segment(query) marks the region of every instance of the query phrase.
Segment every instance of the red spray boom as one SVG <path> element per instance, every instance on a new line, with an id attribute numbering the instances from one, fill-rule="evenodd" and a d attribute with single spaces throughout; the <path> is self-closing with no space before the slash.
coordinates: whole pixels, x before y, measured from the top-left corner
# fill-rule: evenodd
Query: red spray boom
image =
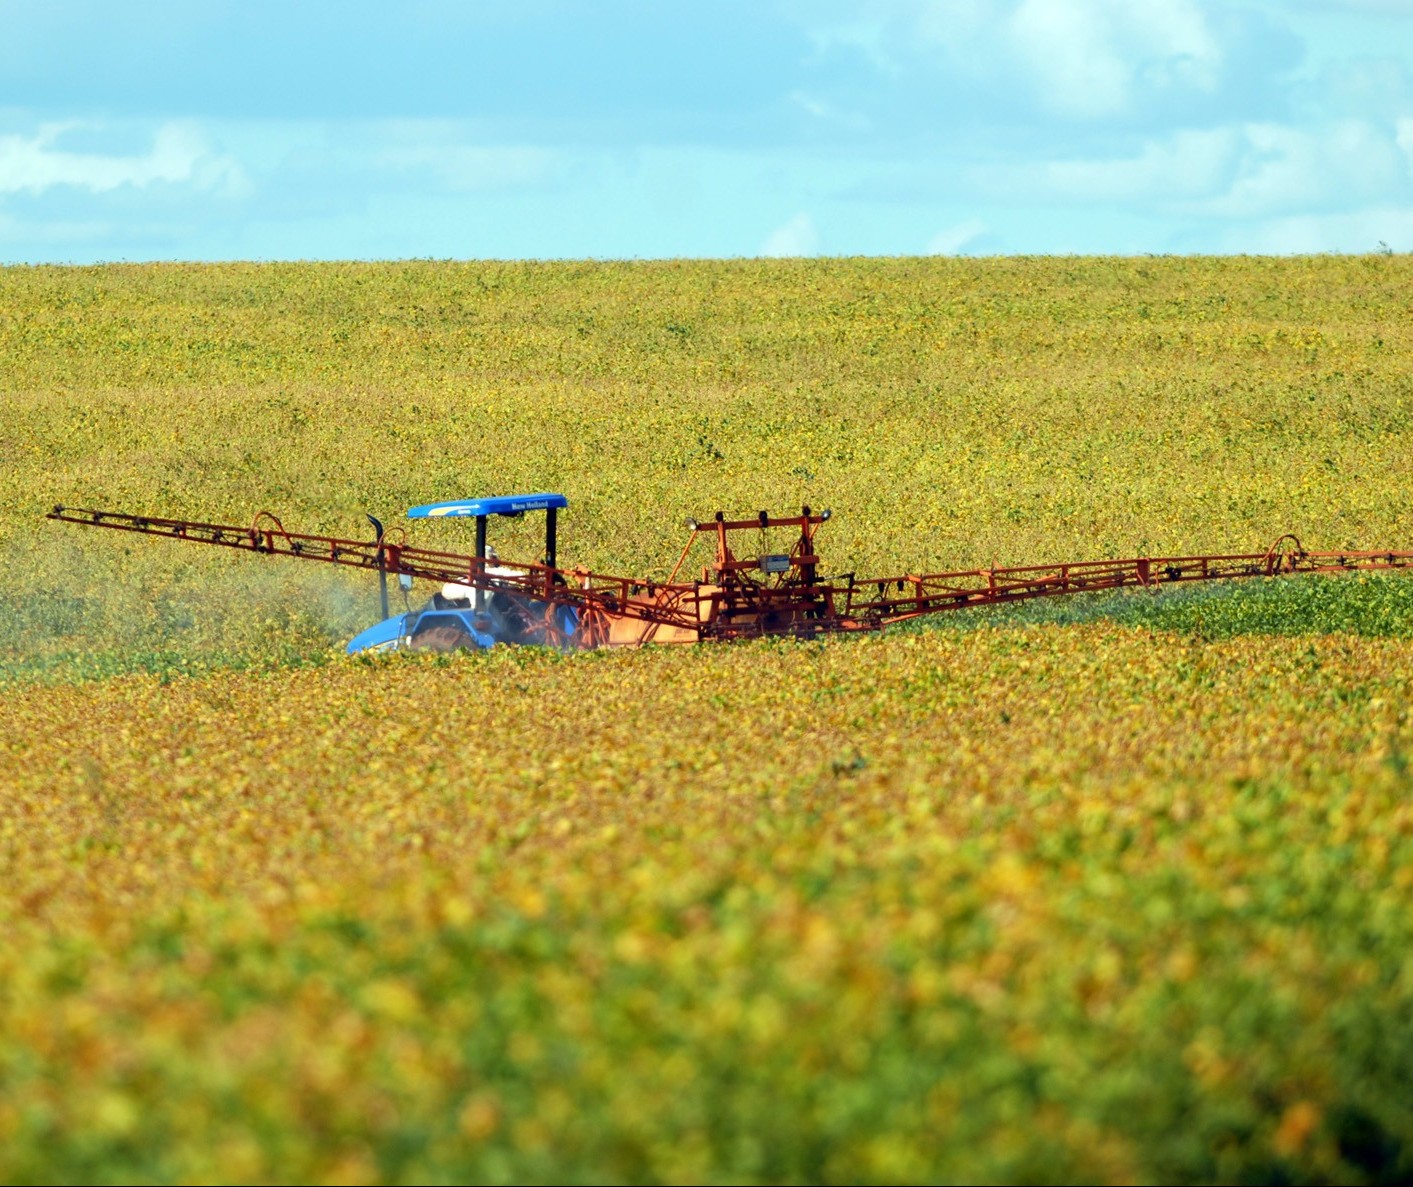
<path id="1" fill-rule="evenodd" d="M 49 519 L 348 567 L 441 583 L 442 591 L 420 612 L 389 619 L 386 630 L 370 630 L 349 646 L 352 651 L 369 646 L 488 646 L 495 642 L 529 642 L 568 648 L 635 646 L 651 642 L 701 642 L 772 636 L 813 637 L 822 633 L 873 630 L 919 615 L 1061 595 L 1284 574 L 1395 570 L 1413 567 L 1413 553 L 1388 550 L 1311 553 L 1289 534 L 1261 552 L 1084 561 L 858 579 L 854 574 L 824 576 L 814 538 L 831 513 L 772 516 L 763 511 L 748 519 L 728 520 L 719 512 L 708 522 L 688 521 L 689 541 L 667 581 L 613 576 L 555 564 L 555 510 L 566 503 L 562 496 L 527 496 L 529 509 L 549 509 L 546 563 L 507 562 L 486 551 L 486 520 L 491 514 L 523 515 L 511 498 L 431 505 L 420 513 L 476 515 L 476 555 L 441 552 L 389 541 L 381 532 L 373 542 L 288 532 L 276 517 L 263 511 L 246 527 L 55 506 Z M 739 554 L 731 544 L 750 534 L 779 529 L 791 534 L 788 552 Z M 692 545 L 703 535 L 713 540 L 715 557 L 694 580 L 680 578 Z"/>

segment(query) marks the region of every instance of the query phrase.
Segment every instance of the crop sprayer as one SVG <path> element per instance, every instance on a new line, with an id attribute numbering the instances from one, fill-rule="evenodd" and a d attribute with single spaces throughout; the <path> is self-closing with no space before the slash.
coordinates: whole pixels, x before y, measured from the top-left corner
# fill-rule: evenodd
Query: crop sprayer
<path id="1" fill-rule="evenodd" d="M 825 633 L 871 631 L 922 615 L 1061 595 L 1284 574 L 1390 570 L 1413 567 L 1413 553 L 1392 551 L 1307 552 L 1294 535 L 1283 535 L 1264 552 L 1103 560 L 868 578 L 823 573 L 815 537 L 832 513 L 803 507 L 799 515 L 727 519 L 721 511 L 707 521 L 688 520 L 689 539 L 667 580 L 608 576 L 580 566 L 560 568 L 557 549 L 558 513 L 569 505 L 563 494 L 542 493 L 429 504 L 409 509 L 409 518 L 474 518 L 475 554 L 463 555 L 410 546 L 400 528 L 389 534 L 372 515 L 373 541 L 290 533 L 275 516 L 263 511 L 246 527 L 55 506 L 48 519 L 378 572 L 383 619 L 347 644 L 349 653 L 371 650 L 489 648 L 498 644 L 542 644 L 566 650 L 786 636 L 809 639 Z M 488 523 L 496 517 L 521 517 L 530 512 L 545 513 L 544 559 L 534 564 L 501 560 L 488 543 Z M 408 591 L 414 578 L 439 584 L 440 588 L 421 609 L 389 614 L 388 577 Z M 714 559 L 690 580 L 681 575 L 693 546 L 703 536 L 714 542 Z M 759 549 L 776 530 L 789 534 L 787 551 Z"/>

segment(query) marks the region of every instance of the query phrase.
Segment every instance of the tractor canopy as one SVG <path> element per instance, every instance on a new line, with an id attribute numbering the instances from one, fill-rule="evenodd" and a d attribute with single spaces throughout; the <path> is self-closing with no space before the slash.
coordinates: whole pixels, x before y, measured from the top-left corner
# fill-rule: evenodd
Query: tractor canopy
<path id="1" fill-rule="evenodd" d="M 421 505 L 408 509 L 407 516 L 412 518 L 461 517 L 482 517 L 494 515 L 519 515 L 528 511 L 555 510 L 567 507 L 569 499 L 561 493 L 536 493 L 523 495 L 496 496 Z"/>
<path id="2" fill-rule="evenodd" d="M 476 532 L 476 556 L 483 560 L 487 557 L 487 523 L 491 516 L 520 516 L 529 511 L 545 511 L 546 527 L 544 564 L 551 568 L 556 566 L 558 511 L 568 505 L 568 497 L 557 493 L 540 492 L 535 494 L 498 496 L 421 505 L 409 509 L 408 516 L 412 518 L 474 517 Z M 477 610 L 481 609 L 482 593 L 477 592 Z"/>

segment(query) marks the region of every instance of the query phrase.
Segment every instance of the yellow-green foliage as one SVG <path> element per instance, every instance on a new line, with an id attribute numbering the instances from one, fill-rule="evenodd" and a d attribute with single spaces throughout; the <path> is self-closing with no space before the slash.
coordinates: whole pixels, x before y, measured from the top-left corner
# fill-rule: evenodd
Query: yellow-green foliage
<path id="1" fill-rule="evenodd" d="M 839 512 L 820 542 L 836 571 L 874 572 L 1119 555 L 1261 548 L 1287 529 L 1318 549 L 1403 542 L 1413 391 L 1406 361 L 1413 346 L 1413 265 L 1407 256 L 1284 260 L 942 260 L 598 264 L 480 264 L 147 266 L 0 270 L 0 351 L 7 415 L 0 432 L 0 534 L 17 609 L 0 640 L 36 653 L 104 652 L 115 634 L 155 651 L 250 656 L 278 634 L 289 652 L 345 636 L 368 615 L 367 582 L 248 565 L 247 559 L 90 538 L 34 519 L 53 502 L 244 523 L 259 509 L 275 510 L 292 530 L 363 534 L 367 510 L 390 521 L 412 503 L 498 491 L 562 488 L 571 498 L 562 555 L 612 571 L 666 574 L 686 515 L 827 505 Z M 464 525 L 418 537 L 465 549 Z"/>
<path id="2" fill-rule="evenodd" d="M 1407 527 L 1412 269 L 1404 257 L 1304 260 L 1058 260 L 556 265 L 309 265 L 0 270 L 0 530 L 7 568 L 0 740 L 0 1179 L 590 1180 L 1385 1180 L 1413 1174 L 1413 812 L 1409 769 L 1413 580 L 1262 582 L 1243 590 L 1084 602 L 872 638 L 560 657 L 531 651 L 349 661 L 338 645 L 375 613 L 370 583 L 337 572 L 43 522 L 51 501 L 238 522 L 269 506 L 292 528 L 358 534 L 364 509 L 390 518 L 411 502 L 520 489 L 565 489 L 564 556 L 621 571 L 663 572 L 686 514 L 831 505 L 838 515 L 820 538 L 836 568 L 866 571 L 1262 545 L 1292 527 L 1313 547 L 1413 546 Z M 418 537 L 465 546 L 454 525 Z M 505 525 L 529 553 L 534 525 Z"/>

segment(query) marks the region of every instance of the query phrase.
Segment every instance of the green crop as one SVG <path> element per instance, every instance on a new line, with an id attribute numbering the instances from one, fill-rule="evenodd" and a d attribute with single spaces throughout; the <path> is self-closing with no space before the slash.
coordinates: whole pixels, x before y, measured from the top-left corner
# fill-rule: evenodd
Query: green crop
<path id="1" fill-rule="evenodd" d="M 0 541 L 8 561 L 0 639 L 0 1179 L 7 1181 L 1401 1181 L 1413 1174 L 1413 722 L 1413 580 L 1401 576 L 1277 579 L 948 614 L 879 636 L 558 656 L 526 648 L 471 655 L 345 658 L 342 643 L 377 614 L 373 582 L 331 570 L 43 521 L 52 502 L 237 523 L 269 508 L 291 529 L 353 535 L 417 502 L 515 490 L 565 490 L 562 556 L 611 571 L 665 574 L 686 516 L 833 507 L 819 544 L 832 569 L 867 574 L 1124 555 L 1258 550 L 1291 529 L 1311 548 L 1413 547 L 1401 484 L 1410 469 L 1410 262 L 1378 258 L 156 266 L 0 269 Z M 507 523 L 505 556 L 534 553 L 532 526 Z M 426 525 L 417 541 L 466 550 L 456 525 Z"/>

